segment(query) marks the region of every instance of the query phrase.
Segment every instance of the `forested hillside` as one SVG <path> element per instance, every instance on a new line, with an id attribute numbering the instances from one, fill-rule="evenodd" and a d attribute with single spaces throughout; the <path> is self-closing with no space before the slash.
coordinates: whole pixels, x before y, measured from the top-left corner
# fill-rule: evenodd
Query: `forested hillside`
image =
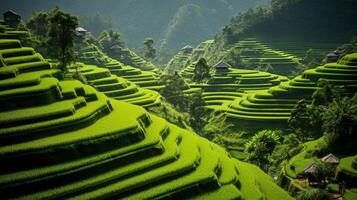
<path id="1" fill-rule="evenodd" d="M 337 1 L 331 0 L 316 0 L 312 1 L 306 0 L 273 0 L 270 7 L 249 10 L 243 14 L 236 16 L 229 25 L 226 26 L 220 36 L 227 44 L 238 41 L 241 37 L 255 37 L 266 40 L 271 40 L 294 39 L 300 41 L 307 41 L 311 42 L 318 41 L 329 41 L 337 40 L 341 41 L 349 39 L 357 33 L 357 23 L 355 20 L 357 17 L 355 10 L 357 2 L 353 0 L 341 0 Z"/>
<path id="2" fill-rule="evenodd" d="M 2 10 L 13 9 L 19 12 L 25 17 L 29 16 L 34 10 L 47 10 L 57 5 L 64 9 L 77 15 L 91 17 L 96 16 L 97 13 L 101 13 L 104 22 L 111 22 L 113 27 L 120 29 L 129 45 L 135 48 L 140 48 L 145 37 L 149 36 L 153 38 L 161 49 L 166 51 L 171 49 L 176 50 L 188 43 L 197 45 L 200 41 L 213 37 L 217 33 L 224 24 L 228 23 L 231 18 L 238 13 L 259 4 L 269 2 L 269 0 L 169 0 L 113 0 L 93 1 L 89 3 L 85 0 L 73 0 L 69 2 L 68 0 L 49 1 L 35 0 L 21 0 L 17 1 L 7 0 L 2 0 Z M 93 25 L 88 24 L 83 17 L 83 23 L 89 26 L 88 30 L 95 28 L 97 24 Z M 92 20 L 96 23 L 101 20 Z"/>
<path id="3" fill-rule="evenodd" d="M 353 36 L 357 35 L 357 15 L 354 8 L 357 8 L 357 1 L 349 0 L 334 1 L 332 0 L 317 0 L 313 1 L 305 0 L 273 0 L 270 5 L 251 9 L 238 15 L 232 19 L 230 23 L 223 27 L 222 31 L 216 35 L 213 42 L 207 45 L 205 42 L 198 46 L 191 58 L 197 58 L 183 61 L 187 63 L 194 61 L 201 56 L 207 59 L 212 66 L 223 59 L 234 67 L 253 68 L 266 68 L 266 60 L 273 59 L 278 62 L 282 61 L 290 66 L 291 63 L 300 61 L 304 62 L 321 61 L 325 55 L 339 46 L 349 41 Z M 295 75 L 298 70 L 293 67 L 284 72 L 278 70 L 284 65 L 280 65 L 271 72 L 280 72 L 286 75 Z M 169 64 L 167 68 L 178 68 Z M 248 44 L 241 40 L 245 40 L 252 41 Z M 256 40 L 256 44 L 251 42 Z"/>

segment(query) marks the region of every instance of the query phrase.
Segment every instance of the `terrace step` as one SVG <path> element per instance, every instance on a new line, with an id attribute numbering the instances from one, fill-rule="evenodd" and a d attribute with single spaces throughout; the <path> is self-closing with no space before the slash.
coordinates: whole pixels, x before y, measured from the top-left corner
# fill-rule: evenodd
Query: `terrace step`
<path id="1" fill-rule="evenodd" d="M 67 160 L 76 159 L 81 156 L 87 156 L 97 152 L 107 151 L 116 147 L 116 148 L 128 145 L 142 140 L 145 136 L 145 132 L 139 124 L 137 120 L 126 120 L 119 114 L 126 108 L 115 107 L 116 111 L 111 114 L 107 113 L 101 113 L 104 111 L 99 111 L 95 119 L 93 119 L 96 123 L 80 128 L 82 129 L 72 130 L 64 133 L 53 135 L 39 139 L 13 145 L 0 147 L 1 160 L 3 164 L 0 167 L 2 171 L 15 170 L 14 167 L 8 168 L 11 166 L 17 166 L 21 168 L 41 166 L 59 162 L 64 159 Z M 125 126 L 121 127 L 107 125 L 119 119 L 123 119 Z M 57 152 L 62 156 L 55 159 L 51 157 L 54 152 Z M 22 163 L 27 160 L 31 160 L 32 162 L 20 165 L 20 166 L 14 163 Z M 102 147 L 99 149 L 92 149 L 93 146 Z M 7 157 L 6 161 L 2 160 L 2 158 Z M 78 111 L 84 110 L 83 108 Z M 51 129 L 54 126 L 50 126 Z M 65 129 L 61 129 L 62 132 Z"/>
<path id="2" fill-rule="evenodd" d="M 185 195 L 195 193 L 195 191 L 203 190 L 216 189 L 220 187 L 218 180 L 217 173 L 219 173 L 221 167 L 217 152 L 213 151 L 207 141 L 202 141 L 202 145 L 200 145 L 201 160 L 199 164 L 196 169 L 192 172 L 179 177 L 174 180 L 152 187 L 148 187 L 143 191 L 125 198 L 130 199 L 152 199 L 159 198 L 168 197 L 176 199 L 181 199 L 185 197 Z M 150 190 L 150 192 L 147 191 Z"/>
<path id="3" fill-rule="evenodd" d="M 10 49 L 21 48 L 21 44 L 19 40 L 12 40 L 8 39 L 10 40 L 0 40 L 0 48 L 1 50 L 6 49 Z"/>
<path id="4" fill-rule="evenodd" d="M 91 199 L 99 197 L 112 198 L 122 198 L 129 195 L 133 194 L 134 191 L 138 192 L 171 180 L 175 179 L 193 171 L 198 167 L 201 158 L 197 144 L 194 136 L 190 134 L 183 134 L 182 139 L 180 143 L 180 155 L 177 160 L 166 165 L 156 168 L 133 177 L 128 178 L 122 181 L 114 183 L 98 189 L 78 196 L 73 199 Z"/>
<path id="5" fill-rule="evenodd" d="M 0 111 L 3 111 L 33 106 L 43 105 L 51 103 L 60 99 L 60 95 L 58 85 L 59 81 L 54 78 L 42 78 L 38 85 L 34 85 L 27 87 L 15 88 L 10 90 L 0 91 L 0 102 L 1 106 Z"/>
<path id="6" fill-rule="evenodd" d="M 0 55 L 4 58 L 10 58 L 23 56 L 27 56 L 34 55 L 35 53 L 34 49 L 29 47 L 23 47 L 21 48 L 5 49 L 1 49 L 0 51 Z"/>
<path id="7" fill-rule="evenodd" d="M 162 128 L 166 127 L 164 120 L 154 117 L 154 122 L 147 130 L 147 135 L 144 140 L 134 144 L 112 150 L 103 154 L 99 154 L 79 160 L 76 160 L 62 164 L 41 168 L 41 174 L 34 173 L 32 177 L 26 174 L 16 173 L 4 176 L 1 180 L 8 180 L 0 185 L 0 191 L 5 190 L 22 191 L 11 194 L 21 196 L 27 193 L 33 194 L 24 198 L 63 198 L 95 189 L 112 183 L 119 182 L 130 177 L 133 177 L 157 167 L 165 165 L 177 159 L 179 154 L 177 142 L 181 136 L 176 132 L 171 132 L 162 143 L 159 133 Z M 33 189 L 29 190 L 29 188 L 35 188 L 41 192 L 35 194 Z M 34 169 L 31 171 L 38 171 L 38 169 Z M 57 170 L 54 176 L 54 170 Z M 10 177 L 16 177 L 15 180 Z M 58 185 L 62 187 L 53 187 Z M 85 164 L 85 167 L 80 166 Z"/>
<path id="8" fill-rule="evenodd" d="M 11 65 L 27 63 L 32 62 L 36 62 L 44 60 L 40 54 L 32 54 L 34 55 L 29 55 L 13 57 L 6 58 L 4 59 L 4 63 L 7 65 Z"/>

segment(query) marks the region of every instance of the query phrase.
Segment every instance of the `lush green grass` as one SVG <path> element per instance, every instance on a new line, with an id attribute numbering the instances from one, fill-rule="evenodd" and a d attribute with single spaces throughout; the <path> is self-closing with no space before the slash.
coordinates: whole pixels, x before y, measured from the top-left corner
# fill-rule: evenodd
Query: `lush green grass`
<path id="1" fill-rule="evenodd" d="M 352 200 L 357 199 L 357 189 L 349 189 L 351 190 L 347 190 L 344 195 L 343 198 L 347 200 Z"/>
<path id="2" fill-rule="evenodd" d="M 338 171 L 343 172 L 347 174 L 356 176 L 357 174 L 357 155 L 355 156 L 346 157 L 342 159 L 341 159 L 337 169 Z"/>
<path id="3" fill-rule="evenodd" d="M 335 193 L 339 193 L 339 185 L 337 184 L 330 183 L 332 184 L 328 184 L 327 187 L 328 191 Z"/>
<path id="4" fill-rule="evenodd" d="M 109 97 L 116 99 L 125 101 L 133 104 L 148 107 L 146 108 L 156 106 L 160 104 L 160 97 L 158 93 L 150 90 L 144 89 L 129 81 L 124 78 L 119 77 L 111 74 L 110 69 L 105 68 L 101 68 L 94 65 L 88 65 L 77 63 L 81 66 L 80 70 L 81 74 L 85 77 L 89 84 L 93 85 L 98 91 L 102 92 Z M 156 87 L 155 84 L 148 84 L 150 85 Z"/>
<path id="5" fill-rule="evenodd" d="M 241 185 L 240 190 L 246 199 L 265 199 L 263 198 L 270 199 L 292 199 L 287 192 L 280 188 L 276 185 L 272 183 L 271 177 L 265 174 L 257 167 L 253 165 L 238 161 L 237 162 L 239 178 Z"/>
<path id="6" fill-rule="evenodd" d="M 316 157 L 313 157 L 309 155 L 309 153 L 318 147 L 319 142 L 323 142 L 324 138 L 320 138 L 320 139 L 304 143 L 304 147 L 303 151 L 291 158 L 288 163 L 285 167 L 285 171 L 288 176 L 292 178 L 296 178 L 299 173 L 300 175 L 303 171 L 303 169 L 313 162 Z"/>
<path id="7" fill-rule="evenodd" d="M 273 49 L 267 45 L 259 42 L 254 39 L 246 39 L 248 40 L 243 40 L 237 43 L 227 51 L 240 51 L 242 56 L 242 65 L 253 69 L 259 66 L 263 68 L 270 64 L 272 67 L 270 70 L 271 72 L 283 75 L 290 75 L 294 69 L 299 63 L 299 58 L 287 53 L 277 50 Z M 229 55 L 229 53 L 226 54 Z"/>
<path id="8" fill-rule="evenodd" d="M 141 87 L 157 91 L 161 89 L 163 86 L 158 84 L 159 77 L 157 73 L 158 71 L 156 67 L 152 64 L 144 60 L 128 49 L 126 57 L 130 60 L 129 65 L 125 65 L 121 62 L 110 57 L 105 54 L 97 47 L 93 45 L 88 46 L 84 46 L 82 44 L 76 49 L 80 61 L 87 64 L 96 65 L 101 67 L 106 68 L 114 75 L 124 78 L 132 82 Z"/>
<path id="9" fill-rule="evenodd" d="M 239 160 L 243 160 L 247 158 L 248 154 L 243 151 L 245 150 L 231 150 L 229 151 L 233 157 Z"/>
<path id="10" fill-rule="evenodd" d="M 192 83 L 190 85 L 191 88 L 200 88 L 203 92 L 203 96 L 208 105 L 221 105 L 230 101 L 232 102 L 236 99 L 240 99 L 240 97 L 244 96 L 244 93 L 254 92 L 267 89 L 274 86 L 278 85 L 282 82 L 287 81 L 286 77 L 276 75 L 265 72 L 255 71 L 256 70 L 237 69 L 233 69 L 233 68 L 226 72 L 216 71 L 208 82 L 204 84 Z M 191 78 L 193 74 L 193 66 L 191 66 L 186 68 L 182 71 L 182 75 L 187 78 Z"/>
<path id="11" fill-rule="evenodd" d="M 228 185 L 225 185 L 216 190 L 210 191 L 209 191 L 206 193 L 201 194 L 203 193 L 194 194 L 194 196 L 187 199 L 194 200 L 209 200 L 224 199 L 228 199 L 232 200 L 235 199 L 235 200 L 239 199 L 243 199 L 244 197 L 238 189 L 232 184 Z"/>
<path id="12" fill-rule="evenodd" d="M 75 198 L 79 199 L 100 198 L 140 199 L 149 198 L 157 198 L 234 199 L 251 199 L 251 197 L 259 197 L 267 199 L 289 199 L 286 193 L 279 188 L 259 168 L 235 161 L 225 150 L 190 131 L 182 129 L 146 112 L 143 107 L 133 105 L 125 102 L 146 106 L 158 104 L 160 98 L 157 92 L 143 89 L 125 79 L 112 75 L 110 69 L 119 70 L 114 62 L 107 68 L 85 65 L 81 68 L 82 74 L 93 87 L 76 80 L 60 81 L 56 78 L 58 71 L 50 68 L 42 68 L 43 65 L 29 58 L 23 58 L 24 54 L 35 53 L 30 49 L 10 51 L 5 59 L 13 59 L 12 64 L 1 67 L 4 72 L 14 71 L 13 76 L 0 81 L 0 102 L 14 103 L 0 109 L 0 192 L 4 199 L 18 198 L 23 199 L 59 198 L 64 199 Z M 19 43 L 7 40 L 3 45 L 3 52 L 20 47 Z M 151 80 L 146 77 L 134 77 L 144 84 L 149 84 Z M 223 100 L 228 93 L 218 93 Z M 208 96 L 214 96 L 218 94 L 208 93 Z M 108 98 L 111 94 L 115 98 Z M 266 189 L 273 188 L 273 192 Z M 257 196 L 250 191 L 257 192 Z"/>
<path id="13" fill-rule="evenodd" d="M 21 44 L 20 41 L 16 40 L 0 40 L 0 49 L 6 49 L 17 48 L 21 48 Z"/>

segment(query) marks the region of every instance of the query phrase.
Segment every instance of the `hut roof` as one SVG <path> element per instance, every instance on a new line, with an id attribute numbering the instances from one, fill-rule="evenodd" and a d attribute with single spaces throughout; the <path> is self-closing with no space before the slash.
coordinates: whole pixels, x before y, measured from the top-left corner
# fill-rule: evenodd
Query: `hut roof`
<path id="1" fill-rule="evenodd" d="M 221 61 L 215 65 L 214 68 L 217 69 L 225 69 L 232 68 L 230 67 L 232 66 L 227 63 L 223 61 Z"/>
<path id="2" fill-rule="evenodd" d="M 303 172 L 306 173 L 312 173 L 316 172 L 317 168 L 317 166 L 315 162 L 312 163 L 306 167 L 304 168 Z"/>
<path id="3" fill-rule="evenodd" d="M 329 154 L 325 156 L 326 157 L 321 158 L 321 161 L 328 163 L 337 164 L 339 163 L 339 159 L 334 155 L 333 154 Z"/>
<path id="4" fill-rule="evenodd" d="M 2 14 L 5 15 L 10 15 L 21 16 L 19 14 L 12 10 L 9 10 L 4 13 Z"/>
<path id="5" fill-rule="evenodd" d="M 181 50 L 192 50 L 194 48 L 192 46 L 188 45 L 184 46 Z"/>
<path id="6" fill-rule="evenodd" d="M 87 30 L 82 27 L 78 27 L 74 30 L 77 32 L 87 32 Z"/>
<path id="7" fill-rule="evenodd" d="M 112 46 L 111 45 L 110 49 L 122 49 L 122 47 L 118 44 L 116 44 Z"/>
<path id="8" fill-rule="evenodd" d="M 339 49 L 337 49 L 333 52 L 338 55 L 339 55 L 343 53 L 343 51 Z"/>
<path id="9" fill-rule="evenodd" d="M 334 52 L 330 52 L 332 53 L 327 54 L 327 57 L 337 57 L 337 56 Z"/>

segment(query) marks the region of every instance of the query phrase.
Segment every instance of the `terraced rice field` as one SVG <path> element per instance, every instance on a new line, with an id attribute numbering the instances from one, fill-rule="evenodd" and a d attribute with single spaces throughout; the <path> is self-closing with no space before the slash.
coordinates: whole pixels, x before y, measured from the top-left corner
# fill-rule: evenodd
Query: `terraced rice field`
<path id="1" fill-rule="evenodd" d="M 82 66 L 79 71 L 84 77 L 88 84 L 92 86 L 107 96 L 115 99 L 120 100 L 147 108 L 159 105 L 161 102 L 159 93 L 148 89 L 144 89 L 138 86 L 132 82 L 118 76 L 111 74 L 110 70 L 106 68 L 100 68 L 96 66 L 92 65 L 78 64 Z"/>
<path id="2" fill-rule="evenodd" d="M 305 71 L 302 76 L 299 76 L 288 82 L 283 82 L 279 85 L 266 90 L 261 91 L 244 95 L 244 97 L 236 100 L 225 108 L 223 106 L 222 108 L 229 118 L 241 125 L 254 125 L 259 126 L 260 123 L 263 126 L 269 125 L 278 127 L 285 126 L 288 119 L 293 108 L 299 100 L 303 99 L 310 101 L 313 93 L 316 91 L 318 81 L 323 80 L 344 90 L 345 94 L 353 94 L 357 92 L 357 53 L 346 55 L 337 63 L 330 63 Z"/>
<path id="3" fill-rule="evenodd" d="M 304 57 L 309 49 L 313 50 L 312 55 L 314 57 L 323 59 L 328 53 L 333 51 L 342 43 L 340 42 L 333 42 L 329 41 L 323 42 L 318 42 L 288 41 L 267 41 L 269 42 L 264 42 L 264 44 L 273 48 L 274 49 L 288 53 L 300 58 L 304 58 Z"/>
<path id="4" fill-rule="evenodd" d="M 0 151 L 0 188 L 1 198 L 10 199 L 158 199 L 292 199 L 286 192 L 273 183 L 270 177 L 254 166 L 235 160 L 220 147 L 188 131 L 175 126 L 146 112 L 144 108 L 106 97 L 111 92 L 132 86 L 123 79 L 110 75 L 109 70 L 86 65 L 82 69 L 84 75 L 97 89 L 76 80 L 61 80 L 61 73 L 46 62 L 30 48 L 22 47 L 20 41 L 0 39 Z"/>
<path id="5" fill-rule="evenodd" d="M 176 71 L 180 71 L 189 66 L 193 63 L 199 60 L 199 58 L 204 57 L 205 54 L 214 41 L 212 40 L 208 40 L 206 41 L 201 43 L 195 48 L 194 48 L 192 52 L 182 49 L 170 60 L 165 69 L 166 72 L 171 73 L 175 72 Z"/>
<path id="6" fill-rule="evenodd" d="M 176 71 L 181 71 L 179 70 L 183 69 L 189 65 L 191 61 L 192 53 L 192 52 L 179 51 L 169 62 L 166 67 L 165 70 L 167 73 L 172 73 Z"/>
<path id="7" fill-rule="evenodd" d="M 259 68 L 265 68 L 270 65 L 272 68 L 268 71 L 278 74 L 287 76 L 291 74 L 291 73 L 297 65 L 299 65 L 300 58 L 288 53 L 270 48 L 268 45 L 259 42 L 254 39 L 247 39 L 241 41 L 234 45 L 231 49 L 239 50 L 241 53 L 242 62 L 241 65 L 247 67 L 254 69 Z"/>
<path id="8" fill-rule="evenodd" d="M 229 71 L 224 71 L 216 70 L 212 77 L 207 83 L 203 84 L 191 83 L 190 86 L 192 88 L 201 88 L 203 92 L 203 96 L 205 100 L 208 105 L 207 107 L 214 110 L 220 109 L 222 104 L 228 104 L 234 101 L 235 99 L 243 97 L 247 93 L 251 93 L 257 91 L 264 90 L 274 86 L 278 85 L 282 82 L 289 81 L 286 77 L 275 75 L 270 73 L 252 70 L 229 68 Z M 191 64 L 191 66 L 184 69 L 181 73 L 185 78 L 190 79 L 193 75 L 194 68 Z"/>
<path id="9" fill-rule="evenodd" d="M 130 81 L 143 88 L 157 91 L 164 87 L 158 83 L 159 77 L 157 69 L 152 69 L 148 71 L 144 71 L 139 68 L 126 65 L 119 61 L 109 57 L 96 47 L 94 46 L 88 45 L 84 47 L 82 46 L 76 49 L 78 54 L 79 61 L 87 64 L 96 65 L 105 68 L 109 69 L 112 74 L 126 79 Z"/>
<path id="10" fill-rule="evenodd" d="M 122 54 L 126 57 L 122 61 L 123 63 L 127 65 L 129 65 L 142 70 L 145 71 L 156 71 L 158 70 L 151 62 L 147 61 L 138 55 L 134 52 L 129 49 L 123 49 L 121 53 Z"/>

